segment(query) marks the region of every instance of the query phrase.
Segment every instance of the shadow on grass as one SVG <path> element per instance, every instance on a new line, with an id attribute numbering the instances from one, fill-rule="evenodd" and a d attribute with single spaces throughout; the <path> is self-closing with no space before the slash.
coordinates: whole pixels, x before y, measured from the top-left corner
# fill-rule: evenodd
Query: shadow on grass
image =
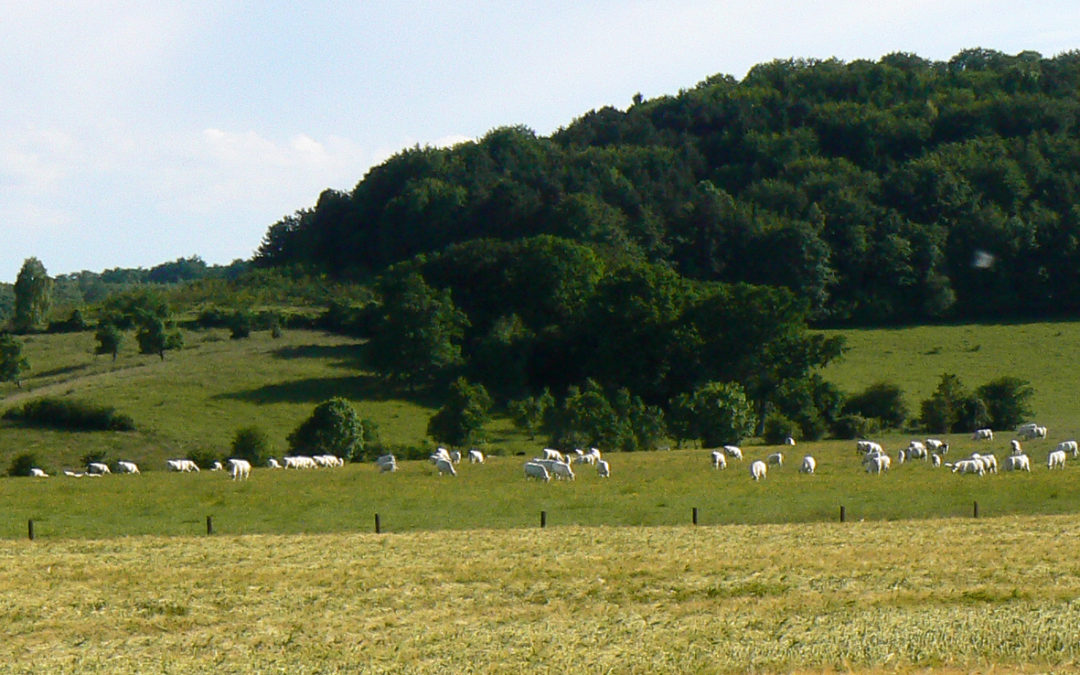
<path id="1" fill-rule="evenodd" d="M 333 361 L 335 366 L 356 369 L 362 368 L 363 345 L 302 345 L 290 347 L 283 347 L 272 351 L 272 357 L 289 360 L 294 359 L 316 359 Z"/>
<path id="2" fill-rule="evenodd" d="M 367 375 L 339 377 L 308 378 L 268 385 L 245 391 L 220 394 L 213 398 L 235 400 L 261 404 L 284 403 L 318 403 L 334 397 L 342 397 L 353 400 L 383 401 L 390 400 L 403 400 L 429 407 L 437 407 L 438 401 L 430 392 L 421 389 L 413 390 L 388 384 L 382 379 Z"/>
<path id="3" fill-rule="evenodd" d="M 32 372 L 31 375 L 35 378 L 45 378 L 72 374 L 88 369 L 90 364 L 84 364 L 71 365 L 53 369 L 46 371 Z"/>

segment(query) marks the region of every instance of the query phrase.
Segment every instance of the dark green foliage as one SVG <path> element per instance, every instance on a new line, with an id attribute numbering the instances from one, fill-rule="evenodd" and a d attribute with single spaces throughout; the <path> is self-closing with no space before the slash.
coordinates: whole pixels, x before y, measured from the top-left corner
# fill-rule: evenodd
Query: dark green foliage
<path id="1" fill-rule="evenodd" d="M 430 287 L 418 273 L 405 271 L 393 271 L 383 278 L 378 286 L 383 303 L 368 345 L 368 357 L 371 367 L 390 378 L 413 384 L 429 382 L 463 362 L 460 343 L 469 320 L 453 303 L 449 290 L 440 291 Z"/>
<path id="2" fill-rule="evenodd" d="M 95 336 L 97 343 L 95 350 L 95 354 L 110 354 L 115 362 L 123 342 L 123 332 L 110 322 L 99 323 Z"/>
<path id="3" fill-rule="evenodd" d="M 186 458 L 194 462 L 200 469 L 205 470 L 213 468 L 214 464 L 224 459 L 219 452 L 211 449 L 203 448 L 197 448 L 192 450 L 188 453 Z"/>
<path id="4" fill-rule="evenodd" d="M 507 405 L 508 412 L 515 426 L 528 433 L 530 439 L 534 439 L 543 426 L 547 413 L 554 405 L 554 399 L 549 390 L 545 389 L 540 395 L 527 397 L 511 401 Z"/>
<path id="5" fill-rule="evenodd" d="M 36 455 L 32 453 L 21 453 L 14 458 L 8 469 L 7 475 L 15 477 L 26 477 L 31 475 L 31 469 L 39 466 Z"/>
<path id="6" fill-rule="evenodd" d="M 30 426 L 79 431 L 135 431 L 134 422 L 130 416 L 118 412 L 113 408 L 71 399 L 63 399 L 44 397 L 25 402 L 22 406 L 8 409 L 3 417 Z"/>
<path id="7" fill-rule="evenodd" d="M 386 447 L 382 440 L 378 424 L 374 421 L 368 418 L 363 418 L 361 421 L 362 454 L 354 454 L 353 461 L 358 461 L 362 459 L 372 460 L 381 455 L 386 453 Z"/>
<path id="8" fill-rule="evenodd" d="M 48 275 L 44 265 L 35 256 L 25 260 L 13 286 L 14 296 L 14 314 L 12 324 L 16 332 L 25 333 L 44 327 L 52 303 L 53 281 Z"/>
<path id="9" fill-rule="evenodd" d="M 881 429 L 880 422 L 877 418 L 868 418 L 855 414 L 846 414 L 838 418 L 834 423 L 832 428 L 833 434 L 836 438 L 847 439 L 864 439 L 878 433 Z"/>
<path id="10" fill-rule="evenodd" d="M 854 414 L 866 418 L 872 418 L 878 420 L 882 428 L 901 428 L 907 420 L 909 413 L 903 398 L 903 391 L 896 385 L 884 382 L 880 382 L 871 385 L 864 391 L 849 397 L 843 408 L 844 414 Z"/>
<path id="11" fill-rule="evenodd" d="M 989 427 L 996 429 L 1013 429 L 1032 416 L 1031 399 L 1034 395 L 1034 390 L 1028 382 L 1014 377 L 1005 376 L 996 379 L 978 388 L 976 394 L 985 406 Z"/>
<path id="12" fill-rule="evenodd" d="M 464 378 L 459 378 L 449 387 L 449 393 L 444 404 L 430 419 L 427 429 L 427 434 L 440 443 L 458 447 L 484 442 L 483 426 L 489 421 L 489 412 L 492 405 L 492 399 L 484 387 L 478 384 L 473 384 Z"/>
<path id="13" fill-rule="evenodd" d="M 343 398 L 333 398 L 317 405 L 311 416 L 297 427 L 288 437 L 289 449 L 290 454 L 333 454 L 349 462 L 355 456 L 363 452 L 364 430 L 360 419 L 351 403 Z"/>
<path id="14" fill-rule="evenodd" d="M 977 396 L 967 390 L 956 375 L 946 373 L 941 376 L 939 384 L 934 393 L 920 404 L 920 422 L 927 431 L 934 433 L 969 432 L 985 426 L 990 422 L 985 403 Z"/>
<path id="15" fill-rule="evenodd" d="M 788 380 L 781 385 L 771 400 L 780 415 L 796 423 L 799 430 L 791 436 L 805 440 L 818 440 L 832 427 L 840 414 L 845 401 L 843 395 L 835 385 L 825 381 L 815 373 L 811 377 L 798 380 Z"/>
<path id="16" fill-rule="evenodd" d="M 22 356 L 22 344 L 11 335 L 7 333 L 0 333 L 0 382 L 13 382 L 21 388 L 21 381 L 22 373 L 30 367 L 27 359 Z"/>
<path id="17" fill-rule="evenodd" d="M 365 278 L 395 264 L 477 240 L 500 240 L 493 249 L 549 234 L 590 246 L 604 261 L 650 261 L 694 279 L 778 285 L 790 290 L 814 319 L 865 323 L 1074 312 L 1080 308 L 1080 282 L 1077 278 L 1080 188 L 1080 104 L 1077 93 L 1080 62 L 1071 51 L 1048 59 L 1030 52 L 1015 55 L 967 49 L 945 63 L 891 53 L 874 62 L 804 59 L 781 60 L 757 65 L 740 81 L 718 73 L 672 95 L 644 101 L 623 110 L 607 107 L 588 112 L 546 138 L 520 126 L 495 129 L 477 141 L 452 148 L 409 148 L 374 168 L 348 193 L 326 190 L 313 206 L 270 226 L 255 259 L 259 266 L 303 266 L 338 277 Z M 515 313 L 538 334 L 538 323 L 515 305 L 483 318 L 449 282 L 423 271 L 433 287 L 448 287 L 483 333 L 494 316 Z"/>
<path id="18" fill-rule="evenodd" d="M 753 434 L 755 418 L 751 405 L 739 384 L 728 382 L 711 382 L 703 385 L 691 394 L 682 394 L 672 402 L 673 416 L 679 420 L 679 435 L 683 438 L 698 438 L 704 447 L 715 447 L 726 444 L 738 444 L 745 438 Z"/>
<path id="19" fill-rule="evenodd" d="M 777 412 L 774 412 L 767 415 L 763 427 L 763 438 L 767 444 L 774 445 L 779 445 L 784 443 L 788 437 L 799 439 L 800 429 L 800 425 L 794 421 Z"/>
<path id="20" fill-rule="evenodd" d="M 112 295 L 103 303 L 99 312 L 99 322 L 104 321 L 115 325 L 122 330 L 127 330 L 139 325 L 143 325 L 155 319 L 163 321 L 169 317 L 170 313 L 168 304 L 162 295 L 155 290 L 141 287 L 124 293 Z"/>
<path id="21" fill-rule="evenodd" d="M 256 426 L 249 426 L 238 429 L 234 435 L 231 447 L 230 457 L 248 460 L 254 466 L 264 466 L 271 455 L 271 449 L 269 437 L 262 429 Z"/>
<path id="22" fill-rule="evenodd" d="M 80 463 L 82 466 L 86 466 L 92 463 L 107 463 L 106 458 L 106 453 L 103 451 L 92 451 L 81 456 Z"/>
<path id="23" fill-rule="evenodd" d="M 598 383 L 590 378 L 582 388 L 571 386 L 559 409 L 554 413 L 555 421 L 552 442 L 556 447 L 571 448 L 597 447 L 624 451 L 645 450 L 655 449 L 656 443 L 667 433 L 663 412 L 658 407 L 646 405 L 640 397 L 634 396 L 625 388 L 619 389 L 610 400 Z"/>
<path id="24" fill-rule="evenodd" d="M 50 321 L 48 325 L 47 332 L 52 333 L 69 333 L 86 331 L 89 327 L 80 309 L 74 309 L 71 313 L 68 319 L 61 321 Z"/>
<path id="25" fill-rule="evenodd" d="M 183 333 L 177 328 L 167 326 L 163 320 L 154 316 L 150 316 L 143 319 L 136 334 L 136 339 L 139 345 L 140 353 L 145 354 L 156 354 L 164 361 L 166 350 L 180 350 L 183 345 Z"/>
<path id="26" fill-rule="evenodd" d="M 231 315 L 228 323 L 231 339 L 243 339 L 249 337 L 252 328 L 253 318 L 250 312 L 239 310 Z"/>

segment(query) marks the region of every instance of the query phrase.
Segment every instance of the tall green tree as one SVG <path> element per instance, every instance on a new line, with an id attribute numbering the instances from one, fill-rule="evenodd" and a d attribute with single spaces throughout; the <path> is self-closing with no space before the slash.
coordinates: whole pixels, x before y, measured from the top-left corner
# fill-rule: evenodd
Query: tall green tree
<path id="1" fill-rule="evenodd" d="M 704 447 L 714 447 L 725 444 L 737 444 L 753 433 L 755 422 L 753 409 L 742 387 L 738 383 L 722 382 L 708 382 L 690 394 L 679 395 L 673 403 L 676 417 L 683 421 L 682 434 L 691 434 L 700 439 Z"/>
<path id="2" fill-rule="evenodd" d="M 520 429 L 528 433 L 530 440 L 534 439 L 544 423 L 546 414 L 554 406 L 554 399 L 549 390 L 545 388 L 539 396 L 531 396 L 511 401 L 506 405 L 513 423 Z"/>
<path id="3" fill-rule="evenodd" d="M 22 373 L 29 368 L 29 362 L 22 354 L 22 344 L 11 335 L 3 332 L 0 336 L 0 382 L 12 381 L 21 389 L 21 381 Z"/>
<path id="4" fill-rule="evenodd" d="M 140 353 L 147 354 L 157 354 L 164 361 L 166 351 L 182 349 L 183 343 L 183 333 L 177 328 L 167 326 L 164 321 L 156 317 L 151 317 L 144 320 L 136 335 L 136 339 L 139 345 Z"/>
<path id="5" fill-rule="evenodd" d="M 463 377 L 451 384 L 448 397 L 444 404 L 429 421 L 427 433 L 438 442 L 459 447 L 484 441 L 483 427 L 489 420 L 489 412 L 493 402 L 483 385 L 471 383 Z"/>
<path id="6" fill-rule="evenodd" d="M 111 354 L 113 361 L 117 359 L 119 351 L 123 342 L 123 332 L 113 324 L 109 322 L 99 322 L 95 337 L 97 341 L 97 345 L 95 348 L 95 354 Z"/>
<path id="7" fill-rule="evenodd" d="M 1000 429 L 1011 429 L 1022 423 L 1032 415 L 1031 400 L 1035 392 L 1029 382 L 1015 377 L 1003 376 L 979 387 L 975 392 L 985 405 L 991 428 Z"/>
<path id="8" fill-rule="evenodd" d="M 287 437 L 290 452 L 294 454 L 333 454 L 348 461 L 364 452 L 364 430 L 362 422 L 352 404 L 343 398 L 337 397 L 323 402 L 316 406 L 310 417 L 303 422 Z"/>
<path id="9" fill-rule="evenodd" d="M 389 273 L 378 285 L 382 304 L 371 339 L 368 344 L 368 354 L 371 367 L 390 377 L 413 385 L 430 381 L 463 362 L 461 344 L 469 320 L 454 304 L 448 290 L 437 290 L 430 287 L 419 273 L 406 271 Z"/>
<path id="10" fill-rule="evenodd" d="M 34 256 L 25 260 L 13 287 L 15 297 L 13 322 L 15 330 L 19 332 L 26 332 L 38 329 L 45 324 L 52 301 L 53 282 L 40 260 Z"/>

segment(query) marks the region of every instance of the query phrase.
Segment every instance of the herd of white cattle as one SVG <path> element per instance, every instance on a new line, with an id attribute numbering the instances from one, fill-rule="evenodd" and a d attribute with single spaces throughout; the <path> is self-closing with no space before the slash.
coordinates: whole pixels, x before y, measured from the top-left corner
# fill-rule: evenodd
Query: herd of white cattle
<path id="1" fill-rule="evenodd" d="M 958 474 L 984 475 L 998 472 L 999 464 L 994 452 L 976 452 L 950 462 L 945 460 L 950 448 L 948 443 L 936 438 L 913 440 L 895 453 L 897 465 L 913 460 L 923 460 Z M 600 450 L 594 447 L 586 451 L 579 449 L 565 453 L 549 448 L 543 450 L 542 455 L 526 461 L 523 467 L 525 478 L 543 481 L 575 479 L 574 465 L 593 465 L 601 478 L 611 477 L 611 465 L 602 458 Z M 1031 460 L 1021 446 L 1020 440 L 1047 438 L 1047 427 L 1028 422 L 1016 428 L 1014 439 L 1010 440 L 1010 451 L 1000 464 L 1005 471 L 1031 471 Z M 857 440 L 855 449 L 867 474 L 887 473 L 893 466 L 893 459 L 877 441 Z M 273 469 L 312 469 L 344 466 L 343 458 L 328 454 L 309 456 L 284 456 L 281 462 L 273 458 L 268 459 L 267 467 Z M 463 458 L 461 452 L 440 447 L 428 458 L 439 475 L 457 476 L 457 468 Z M 1047 455 L 1047 469 L 1064 469 L 1067 457 L 1080 457 L 1080 448 L 1076 440 L 1066 440 L 1057 444 Z M 783 467 L 785 454 L 778 451 L 749 463 L 749 473 L 754 482 L 766 479 L 770 466 Z M 235 481 L 249 478 L 252 467 L 249 461 L 236 458 L 214 463 L 210 471 L 224 471 Z M 734 445 L 726 445 L 711 452 L 711 463 L 715 470 L 726 470 L 729 460 L 744 460 L 743 449 Z M 73 477 L 99 477 L 112 472 L 106 463 L 92 461 L 82 472 L 64 470 L 63 475 Z M 166 462 L 167 470 L 174 472 L 199 472 L 198 464 L 189 459 L 171 459 Z M 377 457 L 374 464 L 380 472 L 397 472 L 398 462 L 393 454 Z M 120 460 L 115 465 L 115 473 L 137 474 L 141 471 L 134 462 Z M 818 463 L 812 455 L 802 457 L 799 473 L 814 474 Z M 480 450 L 472 449 L 465 455 L 469 464 L 483 464 L 486 458 Z M 971 435 L 974 441 L 993 441 L 993 430 L 980 428 Z M 45 471 L 35 466 L 29 474 L 34 477 L 49 477 Z M 795 439 L 787 438 L 784 445 L 795 446 Z"/>

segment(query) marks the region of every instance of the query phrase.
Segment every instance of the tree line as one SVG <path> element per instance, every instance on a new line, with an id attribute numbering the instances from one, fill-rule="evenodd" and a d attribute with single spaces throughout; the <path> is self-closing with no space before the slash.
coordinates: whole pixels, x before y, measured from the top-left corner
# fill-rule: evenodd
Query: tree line
<path id="1" fill-rule="evenodd" d="M 812 322 L 869 324 L 1064 314 L 1080 309 L 1080 140 L 1080 51 L 1045 58 L 1033 51 L 1013 55 L 971 48 L 942 63 L 896 52 L 876 61 L 786 60 L 757 65 L 741 80 L 718 74 L 674 95 L 591 111 L 546 138 L 523 127 L 499 127 L 478 140 L 447 149 L 412 147 L 370 170 L 351 192 L 325 191 L 313 205 L 270 226 L 254 260 L 263 267 L 297 265 L 341 278 L 370 279 L 388 266 L 474 239 L 516 240 L 545 234 L 590 244 L 601 255 L 663 265 L 690 279 L 785 287 L 808 304 Z"/>

